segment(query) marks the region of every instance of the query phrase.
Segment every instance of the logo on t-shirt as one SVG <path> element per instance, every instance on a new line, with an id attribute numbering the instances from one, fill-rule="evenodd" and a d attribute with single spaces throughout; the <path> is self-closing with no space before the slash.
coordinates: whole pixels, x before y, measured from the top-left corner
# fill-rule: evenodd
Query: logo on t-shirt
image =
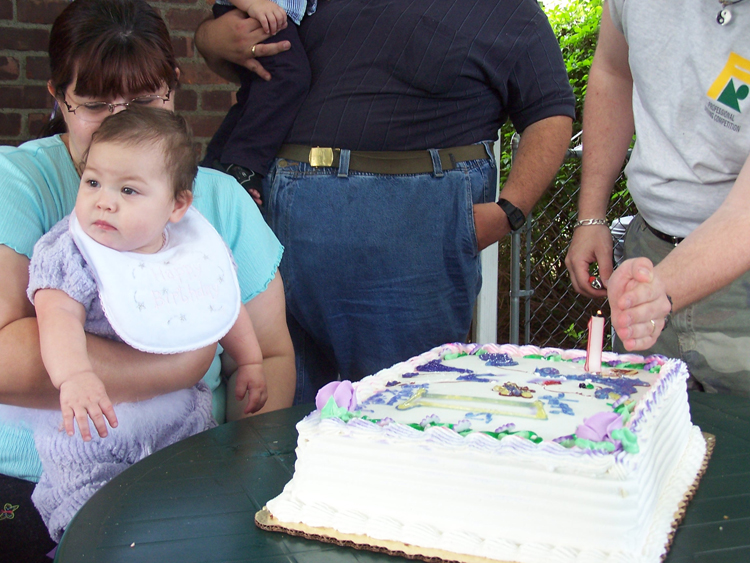
<path id="1" fill-rule="evenodd" d="M 742 112 L 742 107 L 746 106 L 745 101 L 750 93 L 750 60 L 743 58 L 735 53 L 731 53 L 724 67 L 707 92 L 708 97 L 717 103 L 709 101 L 704 109 L 714 121 L 735 132 L 740 132 L 741 126 L 735 122 L 738 114 Z"/>

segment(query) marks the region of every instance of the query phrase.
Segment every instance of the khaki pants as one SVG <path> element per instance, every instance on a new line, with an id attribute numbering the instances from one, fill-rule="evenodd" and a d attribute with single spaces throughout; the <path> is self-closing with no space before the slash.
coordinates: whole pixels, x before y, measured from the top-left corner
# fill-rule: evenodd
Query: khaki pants
<path id="1" fill-rule="evenodd" d="M 672 315 L 672 321 L 650 350 L 639 352 L 645 355 L 656 353 L 683 360 L 688 366 L 693 384 L 697 381 L 707 392 L 729 393 L 750 398 L 750 272 L 747 272 L 732 284 Z M 649 231 L 641 217 L 637 215 L 630 224 L 625 239 L 625 259 L 646 256 L 656 265 L 675 247 L 669 243 L 661 240 Z M 614 347 L 617 352 L 624 352 L 622 345 L 618 338 Z"/>

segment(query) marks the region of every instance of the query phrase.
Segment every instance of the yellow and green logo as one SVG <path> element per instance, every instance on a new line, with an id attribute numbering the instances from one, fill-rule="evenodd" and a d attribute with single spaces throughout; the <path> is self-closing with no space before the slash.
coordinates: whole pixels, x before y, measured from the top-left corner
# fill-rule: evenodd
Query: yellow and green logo
<path id="1" fill-rule="evenodd" d="M 708 90 L 707 95 L 718 102 L 738 112 L 741 112 L 739 102 L 746 99 L 750 91 L 750 60 L 744 58 L 734 53 L 731 53 L 723 69 L 717 78 Z M 735 85 L 735 79 L 739 83 L 739 87 Z"/>

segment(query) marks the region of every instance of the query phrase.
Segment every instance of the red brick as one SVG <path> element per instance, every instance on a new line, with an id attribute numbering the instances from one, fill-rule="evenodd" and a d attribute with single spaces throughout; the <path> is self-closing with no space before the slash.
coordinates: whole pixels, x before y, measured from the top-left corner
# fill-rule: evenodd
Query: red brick
<path id="1" fill-rule="evenodd" d="M 46 81 L 50 78 L 49 57 L 26 56 L 26 78 L 33 80 L 42 80 Z"/>
<path id="2" fill-rule="evenodd" d="M 219 76 L 209 69 L 207 65 L 203 62 L 181 62 L 180 67 L 182 71 L 181 82 L 185 84 L 199 84 L 206 85 L 219 84 L 224 85 L 230 83 Z"/>
<path id="3" fill-rule="evenodd" d="M 13 4 L 12 0 L 0 0 L 0 20 L 13 20 Z"/>
<path id="4" fill-rule="evenodd" d="M 190 57 L 193 55 L 188 52 L 193 48 L 187 44 L 193 42 L 187 37 L 180 37 L 173 35 L 171 37 L 174 51 L 177 58 Z"/>
<path id="5" fill-rule="evenodd" d="M 0 29 L 0 49 L 16 51 L 35 51 L 46 52 L 48 47 L 49 33 L 49 29 L 38 29 L 26 28 L 22 29 L 15 27 L 7 27 Z"/>
<path id="6" fill-rule="evenodd" d="M 34 109 L 51 108 L 53 101 L 45 86 L 7 86 L 0 89 L 0 108 L 27 109 Z"/>
<path id="7" fill-rule="evenodd" d="M 185 31 L 194 32 L 198 25 L 210 15 L 205 9 L 175 9 L 167 11 L 165 18 L 171 31 Z"/>
<path id="8" fill-rule="evenodd" d="M 188 111 L 195 111 L 197 107 L 198 94 L 193 90 L 188 87 L 182 87 L 177 92 L 175 98 L 175 106 L 176 110 L 181 112 Z"/>
<path id="9" fill-rule="evenodd" d="M 41 131 L 44 126 L 49 122 L 50 112 L 46 112 L 44 113 L 30 113 L 28 116 L 28 127 L 30 138 L 37 138 Z"/>
<path id="10" fill-rule="evenodd" d="M 67 0 L 22 0 L 17 2 L 18 14 L 18 21 L 26 23 L 38 23 L 51 25 L 57 17 L 69 3 Z"/>
<path id="11" fill-rule="evenodd" d="M 21 131 L 21 115 L 17 113 L 10 113 L 4 112 L 0 114 L 0 135 L 7 136 L 18 136 Z"/>
<path id="12" fill-rule="evenodd" d="M 19 67 L 19 62 L 17 58 L 2 56 L 0 56 L 0 80 L 14 80 L 18 79 L 20 74 Z"/>
<path id="13" fill-rule="evenodd" d="M 202 93 L 201 98 L 201 109 L 205 111 L 218 111 L 225 112 L 232 106 L 232 92 L 227 90 L 210 90 Z"/>
<path id="14" fill-rule="evenodd" d="M 197 115 L 190 115 L 186 117 L 192 128 L 194 134 L 196 138 L 205 137 L 212 137 L 223 119 L 222 115 L 215 116 Z"/>

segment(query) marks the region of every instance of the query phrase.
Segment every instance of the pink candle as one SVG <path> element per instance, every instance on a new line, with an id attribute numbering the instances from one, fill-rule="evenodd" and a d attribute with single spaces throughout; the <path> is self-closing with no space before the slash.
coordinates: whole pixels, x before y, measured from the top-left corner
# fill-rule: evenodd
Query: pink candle
<path id="1" fill-rule="evenodd" d="M 596 315 L 592 316 L 588 323 L 588 337 L 586 361 L 584 367 L 585 370 L 592 373 L 600 373 L 602 356 L 604 331 L 604 319 L 601 314 L 601 311 L 597 311 Z"/>

